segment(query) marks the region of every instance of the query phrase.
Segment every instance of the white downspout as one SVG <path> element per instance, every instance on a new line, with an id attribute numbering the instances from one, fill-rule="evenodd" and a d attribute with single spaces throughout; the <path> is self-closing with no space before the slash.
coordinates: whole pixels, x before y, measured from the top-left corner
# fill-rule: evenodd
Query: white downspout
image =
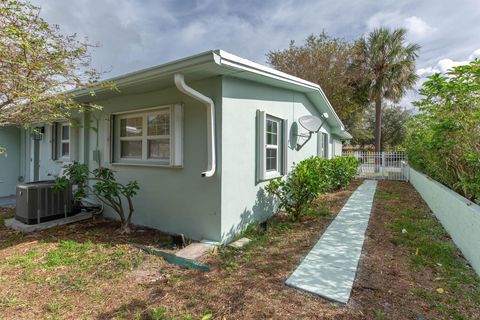
<path id="1" fill-rule="evenodd" d="M 185 83 L 184 74 L 174 74 L 174 80 L 175 84 L 178 90 L 187 95 L 203 103 L 207 106 L 207 152 L 208 156 L 207 171 L 202 173 L 202 177 L 212 177 L 216 170 L 216 155 L 215 140 L 215 106 L 213 100 L 190 87 Z"/>

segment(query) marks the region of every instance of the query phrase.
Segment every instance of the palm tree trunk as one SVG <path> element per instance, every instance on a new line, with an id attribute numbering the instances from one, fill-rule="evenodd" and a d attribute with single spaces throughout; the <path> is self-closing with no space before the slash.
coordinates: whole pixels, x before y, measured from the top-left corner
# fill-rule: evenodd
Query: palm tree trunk
<path id="1" fill-rule="evenodd" d="M 382 117 L 381 119 L 382 105 L 382 98 L 379 94 L 375 99 L 375 152 L 381 152 L 381 125 Z"/>
<path id="2" fill-rule="evenodd" d="M 375 161 L 375 172 L 379 172 L 380 170 L 381 160 L 379 152 L 381 152 L 381 114 L 382 108 L 381 110 L 382 102 L 382 98 L 380 95 L 375 98 L 375 154 L 376 152 Z"/>

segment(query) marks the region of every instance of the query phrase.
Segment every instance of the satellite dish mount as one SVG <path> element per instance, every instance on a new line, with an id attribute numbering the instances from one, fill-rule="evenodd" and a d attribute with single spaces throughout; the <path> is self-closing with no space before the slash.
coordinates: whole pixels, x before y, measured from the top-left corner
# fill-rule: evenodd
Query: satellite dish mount
<path id="1" fill-rule="evenodd" d="M 325 122 L 328 118 L 328 113 L 322 113 L 322 119 L 318 117 L 311 115 L 306 115 L 299 118 L 298 122 L 302 127 L 308 131 L 308 135 L 304 134 L 299 134 L 296 136 L 303 138 L 302 143 L 297 143 L 296 150 L 300 150 L 311 138 L 313 134 L 319 132 L 321 128 Z"/>

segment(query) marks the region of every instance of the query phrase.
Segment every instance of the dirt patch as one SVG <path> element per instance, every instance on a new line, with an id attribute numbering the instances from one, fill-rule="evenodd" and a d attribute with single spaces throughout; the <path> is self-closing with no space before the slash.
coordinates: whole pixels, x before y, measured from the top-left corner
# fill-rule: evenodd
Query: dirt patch
<path id="1" fill-rule="evenodd" d="M 381 181 L 378 186 L 373 210 L 368 229 L 359 271 L 352 292 L 351 303 L 370 319 L 480 319 L 480 282 L 451 240 L 414 188 L 409 183 Z M 455 274 L 464 274 L 463 278 L 459 280 Z M 437 248 L 444 252 L 434 254 Z"/>
<path id="2" fill-rule="evenodd" d="M 203 259 L 211 268 L 210 272 L 182 269 L 166 263 L 161 259 L 131 248 L 128 243 L 133 242 L 162 247 L 166 240 L 165 235 L 153 230 L 141 229 L 128 236 L 118 234 L 116 223 L 106 220 L 82 222 L 29 235 L 25 235 L 0 227 L 0 261 L 11 261 L 0 265 L 1 283 L 9 283 L 0 287 L 0 319 L 50 318 L 121 319 L 163 318 L 170 317 L 177 319 L 197 319 L 210 314 L 215 318 L 240 319 L 285 318 L 316 318 L 322 310 L 322 318 L 334 318 L 351 313 L 349 309 L 339 308 L 317 297 L 304 294 L 283 285 L 284 281 L 318 239 L 351 194 L 362 181 L 354 181 L 349 188 L 318 198 L 316 209 L 298 223 L 291 223 L 286 216 L 280 215 L 270 222 L 268 233 L 254 235 L 254 240 L 244 249 L 223 248 Z M 76 252 L 86 252 L 74 257 L 89 267 L 79 271 L 76 264 L 67 264 L 70 245 L 78 245 Z M 119 257 L 110 267 L 106 264 L 96 268 L 89 263 L 87 257 L 100 263 L 107 263 L 98 257 Z M 56 267 L 47 267 L 46 258 L 59 255 L 63 258 Z M 113 266 L 122 271 L 110 276 L 103 276 L 100 269 L 111 269 Z M 85 272 L 96 274 L 93 278 Z M 73 276 L 71 272 L 77 272 L 79 276 Z M 34 267 L 39 264 L 44 267 Z"/>
<path id="3" fill-rule="evenodd" d="M 0 261 L 10 261 L 0 264 L 0 319 L 52 318 L 115 319 L 200 319 L 211 315 L 213 319 L 415 319 L 419 317 L 426 319 L 479 319 L 476 295 L 480 287 L 456 250 L 448 251 L 458 263 L 439 260 L 443 267 L 439 267 L 427 254 L 416 255 L 416 247 L 426 250 L 422 245 L 415 242 L 424 230 L 432 230 L 427 242 L 450 243 L 450 239 L 439 229 L 424 203 L 408 183 L 379 182 L 360 268 L 349 305 L 341 306 L 285 286 L 284 281 L 309 251 L 361 181 L 355 181 L 346 189 L 319 197 L 313 210 L 299 222 L 291 223 L 285 215 L 278 215 L 269 222 L 267 233 L 253 227 L 244 232 L 252 241 L 240 250 L 223 246 L 203 259 L 210 267 L 210 272 L 183 269 L 166 263 L 161 259 L 131 247 L 128 243 L 133 242 L 167 248 L 165 235 L 153 230 L 142 229 L 129 236 L 118 235 L 117 225 L 109 221 L 84 222 L 27 236 L 19 236 L 14 232 L 0 227 Z M 462 278 L 452 278 L 445 270 L 457 274 L 462 274 Z M 439 287 L 445 289 L 445 293 L 436 293 Z M 467 296 L 461 295 L 460 291 L 473 293 Z M 446 249 L 441 246 L 439 251 L 442 255 Z"/>

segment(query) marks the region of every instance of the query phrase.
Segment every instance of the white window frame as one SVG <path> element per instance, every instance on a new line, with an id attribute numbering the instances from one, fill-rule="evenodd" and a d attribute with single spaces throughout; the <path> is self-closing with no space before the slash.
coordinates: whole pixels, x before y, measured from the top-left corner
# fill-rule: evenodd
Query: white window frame
<path id="1" fill-rule="evenodd" d="M 281 167 L 281 155 L 282 129 L 283 131 L 282 124 L 282 120 L 267 114 L 265 121 L 266 121 L 264 134 L 265 136 L 264 158 L 265 166 L 265 176 L 267 179 L 281 176 L 280 165 Z M 267 130 L 268 126 L 268 122 L 276 123 L 277 129 L 275 133 L 277 140 L 275 145 L 267 143 L 267 136 L 269 133 Z M 267 150 L 276 150 L 276 169 L 272 170 L 267 170 Z"/>
<path id="2" fill-rule="evenodd" d="M 71 127 L 69 123 L 60 123 L 59 126 L 59 131 L 58 135 L 59 147 L 58 146 L 59 154 L 59 159 L 63 159 L 68 160 L 70 159 L 71 151 L 71 142 L 70 144 L 71 138 Z M 68 139 L 63 139 L 63 130 L 64 126 L 68 128 Z M 68 154 L 64 155 L 63 152 L 63 148 L 64 144 L 68 144 Z"/>
<path id="3" fill-rule="evenodd" d="M 51 125 L 52 137 L 52 159 L 58 161 L 70 161 L 72 153 L 72 130 L 71 126 L 69 122 L 56 122 Z M 68 146 L 69 151 L 67 155 L 63 155 L 63 144 L 68 142 Z M 63 139 L 63 127 L 68 127 L 68 139 Z"/>
<path id="4" fill-rule="evenodd" d="M 288 148 L 287 144 L 288 140 L 288 120 L 257 110 L 257 144 L 258 148 L 257 153 L 257 180 L 262 181 L 281 177 L 287 173 L 287 158 Z M 267 144 L 267 121 L 271 121 L 277 123 L 277 144 Z M 267 150 L 273 150 L 271 149 L 277 150 L 277 157 L 276 170 L 267 170 Z"/>
<path id="5" fill-rule="evenodd" d="M 113 152 L 111 162 L 114 165 L 147 165 L 177 167 L 183 167 L 183 105 L 169 105 L 137 110 L 112 114 L 113 118 L 113 129 L 112 131 L 113 139 L 110 139 L 111 143 L 111 149 Z M 169 114 L 169 135 L 160 135 L 148 136 L 148 116 L 156 115 Z M 169 139 L 169 159 L 164 159 L 148 158 L 148 140 Z M 142 134 L 139 136 L 121 137 L 121 131 L 120 124 L 122 119 L 133 118 L 137 118 L 142 116 Z M 121 141 L 141 141 L 142 145 L 141 158 L 121 157 Z"/>
<path id="6" fill-rule="evenodd" d="M 319 131 L 318 134 L 318 150 L 317 155 L 326 159 L 329 159 L 329 134 L 325 132 Z"/>

